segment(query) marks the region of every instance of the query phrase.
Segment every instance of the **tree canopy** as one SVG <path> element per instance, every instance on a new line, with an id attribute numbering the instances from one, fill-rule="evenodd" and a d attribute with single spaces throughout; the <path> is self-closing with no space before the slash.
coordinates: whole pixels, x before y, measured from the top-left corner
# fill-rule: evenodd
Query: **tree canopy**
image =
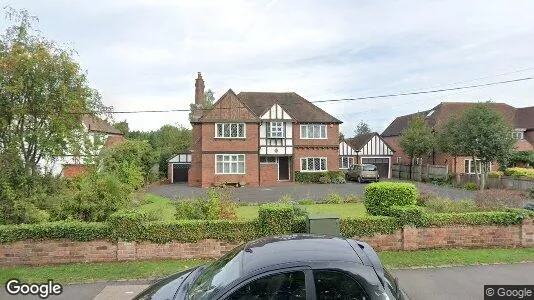
<path id="1" fill-rule="evenodd" d="M 427 125 L 423 116 L 421 115 L 417 115 L 410 120 L 406 129 L 402 131 L 399 142 L 399 145 L 410 158 L 418 158 L 430 154 L 435 145 L 435 138 L 431 128 Z"/>
<path id="2" fill-rule="evenodd" d="M 365 134 L 370 133 L 372 132 L 370 126 L 366 123 L 362 121 L 360 121 L 357 125 L 355 132 L 354 131 L 355 136 L 359 136 Z"/>

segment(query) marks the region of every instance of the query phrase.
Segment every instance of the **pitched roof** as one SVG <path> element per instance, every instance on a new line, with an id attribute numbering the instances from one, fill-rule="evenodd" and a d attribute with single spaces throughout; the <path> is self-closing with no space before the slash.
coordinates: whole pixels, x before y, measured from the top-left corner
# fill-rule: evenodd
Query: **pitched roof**
<path id="1" fill-rule="evenodd" d="M 357 150 L 359 150 L 369 142 L 373 136 L 377 135 L 377 133 L 376 132 L 373 132 L 361 135 L 360 135 L 353 138 L 349 138 L 345 139 L 345 142 L 356 151 Z"/>
<path id="2" fill-rule="evenodd" d="M 528 107 L 520 108 L 516 109 L 515 122 L 516 129 L 517 128 L 534 129 L 534 106 L 530 106 L 532 107 Z"/>
<path id="3" fill-rule="evenodd" d="M 386 128 L 382 134 L 382 136 L 398 136 L 408 125 L 409 120 L 413 117 L 419 115 L 423 115 L 427 124 L 432 128 L 437 129 L 444 125 L 451 116 L 459 116 L 463 111 L 478 103 L 468 102 L 443 102 L 432 108 L 432 109 L 403 116 L 397 118 Z M 498 111 L 509 124 L 516 126 L 517 113 L 515 108 L 505 103 L 488 103 L 492 109 Z M 530 113 L 526 112 L 525 115 L 533 116 L 531 111 Z M 525 119 L 528 119 L 528 116 L 521 116 Z M 527 124 L 528 120 L 523 122 Z"/>
<path id="4" fill-rule="evenodd" d="M 92 132 L 96 132 L 112 134 L 123 135 L 123 133 L 111 125 L 106 121 L 96 116 L 83 115 L 85 116 L 82 116 L 82 120 L 83 124 L 87 127 L 88 131 Z"/>
<path id="5" fill-rule="evenodd" d="M 275 104 L 279 105 L 290 115 L 297 121 L 302 123 L 311 122 L 336 123 L 342 123 L 341 121 L 326 112 L 299 95 L 293 92 L 278 93 L 270 92 L 242 92 L 237 95 L 240 100 L 258 116 L 260 116 Z"/>

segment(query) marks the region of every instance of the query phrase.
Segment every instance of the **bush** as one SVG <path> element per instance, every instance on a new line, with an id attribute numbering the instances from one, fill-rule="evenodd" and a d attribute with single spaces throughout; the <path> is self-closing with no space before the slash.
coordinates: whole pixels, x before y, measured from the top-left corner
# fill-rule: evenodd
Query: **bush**
<path id="1" fill-rule="evenodd" d="M 439 227 L 461 225 L 505 225 L 503 226 L 518 224 L 522 222 L 524 215 L 516 212 L 506 212 L 501 211 L 497 212 L 480 212 L 458 213 L 445 213 L 427 214 L 427 226 L 432 226 Z"/>
<path id="2" fill-rule="evenodd" d="M 525 178 L 534 179 L 534 169 L 520 168 L 516 168 L 509 168 L 504 171 L 504 173 L 505 175 L 514 177 L 519 178 Z"/>
<path id="3" fill-rule="evenodd" d="M 108 239 L 111 234 L 110 226 L 106 223 L 80 222 L 73 222 L 60 221 L 56 222 L 51 222 L 32 224 L 8 225 L 0 225 L 0 243 L 7 243 L 22 240 L 37 240 L 60 239 L 66 239 L 80 241 L 86 241 L 100 239 Z"/>
<path id="4" fill-rule="evenodd" d="M 176 207 L 176 211 L 175 215 L 177 220 L 182 220 L 186 219 L 191 220 L 207 220 L 230 219 L 235 219 L 236 217 L 235 209 L 236 205 L 230 202 L 230 195 L 229 190 L 224 190 L 211 188 L 206 191 L 207 196 L 189 200 L 183 200 L 176 202 L 175 207 Z"/>
<path id="5" fill-rule="evenodd" d="M 503 176 L 504 174 L 504 172 L 502 171 L 492 171 L 492 172 L 487 173 L 488 177 L 495 178 L 499 178 Z"/>
<path id="6" fill-rule="evenodd" d="M 534 199 L 534 188 L 531 188 L 527 190 L 527 196 L 532 199 Z"/>
<path id="7" fill-rule="evenodd" d="M 437 194 L 433 192 L 429 191 L 421 191 L 418 196 L 416 204 L 420 206 L 425 206 L 426 202 L 432 199 L 434 199 L 438 198 Z"/>
<path id="8" fill-rule="evenodd" d="M 401 227 L 398 223 L 396 219 L 392 217 L 382 216 L 364 216 L 366 217 L 350 218 L 344 218 L 340 219 L 340 225 L 341 235 L 346 238 L 355 238 L 369 236 L 373 236 L 379 234 L 389 234 L 393 233 Z"/>
<path id="9" fill-rule="evenodd" d="M 260 205 L 258 213 L 258 219 L 260 226 L 262 235 L 274 235 L 287 234 L 292 232 L 293 220 L 298 216 L 296 211 L 294 205 L 285 203 L 269 203 Z"/>
<path id="10" fill-rule="evenodd" d="M 375 182 L 366 186 L 365 191 L 365 205 L 369 214 L 374 215 L 386 215 L 388 207 L 395 205 L 401 206 L 404 205 L 415 205 L 418 197 L 416 188 L 413 184 L 409 183 L 383 182 Z"/>
<path id="11" fill-rule="evenodd" d="M 114 239 L 125 236 L 134 234 L 139 235 L 143 230 L 142 224 L 149 220 L 146 214 L 141 212 L 128 210 L 129 211 L 124 211 L 116 212 L 110 215 L 108 221 L 112 230 L 112 235 Z"/>
<path id="12" fill-rule="evenodd" d="M 331 193 L 330 192 L 326 198 L 325 197 L 324 203 L 331 204 L 339 204 L 344 203 L 344 198 L 340 195 L 338 193 L 332 192 Z"/>
<path id="13" fill-rule="evenodd" d="M 333 177 L 331 181 L 332 183 L 337 184 L 342 184 L 346 183 L 346 179 L 345 176 L 336 176 L 338 177 Z"/>
<path id="14" fill-rule="evenodd" d="M 141 167 L 131 162 L 124 161 L 119 163 L 116 168 L 110 169 L 109 172 L 115 176 L 119 180 L 123 183 L 129 185 L 134 191 L 142 187 L 145 181 L 144 175 Z"/>
<path id="15" fill-rule="evenodd" d="M 414 205 L 408 205 L 406 206 L 393 206 L 389 207 L 387 211 L 387 215 L 396 218 L 397 222 L 401 225 L 411 225 L 419 227 L 423 227 L 427 224 L 425 212 L 424 208 Z"/>
<path id="16" fill-rule="evenodd" d="M 509 164 L 516 165 L 520 164 L 534 166 L 534 151 L 530 150 L 531 151 L 521 151 L 513 152 L 509 160 Z"/>
<path id="17" fill-rule="evenodd" d="M 360 203 L 364 201 L 358 196 L 354 194 L 348 194 L 350 195 L 346 196 L 344 202 L 347 203 Z"/>
<path id="18" fill-rule="evenodd" d="M 75 178 L 68 186 L 71 190 L 69 194 L 61 195 L 57 202 L 61 204 L 55 207 L 53 212 L 57 219 L 75 219 L 85 221 L 105 221 L 113 213 L 127 206 L 131 201 L 131 196 L 132 188 L 118 180 L 114 175 L 103 172 L 89 172 Z"/>
<path id="19" fill-rule="evenodd" d="M 301 205 L 311 205 L 315 204 L 315 201 L 314 200 L 309 198 L 304 198 L 306 199 L 302 199 L 298 201 L 298 204 Z"/>
<path id="20" fill-rule="evenodd" d="M 327 176 L 321 176 L 319 179 L 319 183 L 323 184 L 327 184 L 331 183 L 331 178 Z"/>
<path id="21" fill-rule="evenodd" d="M 463 187 L 464 189 L 469 190 L 474 190 L 472 191 L 478 190 L 480 189 L 478 185 L 474 182 L 468 182 L 463 185 Z"/>
<path id="22" fill-rule="evenodd" d="M 17 224 L 23 223 L 25 224 L 46 222 L 50 220 L 50 215 L 47 211 L 39 209 L 32 203 L 28 201 L 23 200 L 19 200 L 14 202 L 13 211 L 13 216 L 12 216 Z"/>
<path id="23" fill-rule="evenodd" d="M 479 210 L 475 202 L 475 201 L 467 199 L 463 200 L 455 200 L 440 198 L 431 199 L 426 201 L 424 206 L 430 211 L 436 213 L 454 213 L 473 212 Z"/>
<path id="24" fill-rule="evenodd" d="M 526 195 L 522 191 L 502 189 L 491 189 L 489 190 L 484 190 L 478 191 L 475 195 L 475 202 L 478 207 L 485 210 L 492 210 L 508 208 L 518 208 L 523 206 L 526 199 Z"/>
<path id="25" fill-rule="evenodd" d="M 295 177 L 294 177 L 296 182 L 311 183 L 315 183 L 319 182 L 320 177 L 325 176 L 327 172 L 302 172 L 296 171 L 295 173 Z"/>

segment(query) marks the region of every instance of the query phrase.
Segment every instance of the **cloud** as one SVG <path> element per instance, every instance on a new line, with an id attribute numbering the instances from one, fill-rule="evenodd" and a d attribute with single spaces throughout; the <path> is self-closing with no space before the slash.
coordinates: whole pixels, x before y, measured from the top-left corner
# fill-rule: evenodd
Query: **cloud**
<path id="1" fill-rule="evenodd" d="M 122 0 L 66 1 L 10 0 L 10 5 L 26 9 L 40 17 L 39 27 L 46 36 L 75 48 L 93 86 L 102 92 L 105 102 L 121 110 L 187 108 L 194 95 L 194 79 L 197 71 L 202 71 L 207 84 L 219 97 L 230 88 L 236 91 L 294 91 L 312 101 L 328 99 L 367 96 L 451 86 L 455 82 L 467 81 L 471 84 L 496 80 L 504 80 L 534 74 L 533 70 L 498 76 L 491 76 L 510 71 L 534 67 L 534 20 L 531 16 L 534 6 L 532 1 L 515 1 L 513 6 L 507 1 L 364 1 L 340 0 L 335 3 L 311 0 L 277 1 L 218 1 Z M 351 135 L 357 121 L 364 120 L 380 133 L 396 116 L 432 107 L 442 101 L 473 101 L 493 99 L 519 106 L 531 105 L 534 81 L 437 94 L 324 104 L 319 106 L 344 121 L 342 131 Z M 181 122 L 186 124 L 187 113 L 116 116 L 118 120 L 126 117 L 133 129 L 154 129 L 166 123 Z M 489 77 L 479 81 L 468 81 L 480 77 Z"/>

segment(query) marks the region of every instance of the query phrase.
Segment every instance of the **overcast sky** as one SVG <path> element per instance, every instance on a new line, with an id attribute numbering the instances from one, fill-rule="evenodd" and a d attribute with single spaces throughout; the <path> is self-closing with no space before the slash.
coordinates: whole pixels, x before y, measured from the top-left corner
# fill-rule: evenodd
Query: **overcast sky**
<path id="1" fill-rule="evenodd" d="M 534 0 L 518 1 L 464 1 L 315 1 L 311 0 L 263 1 L 93 0 L 89 1 L 53 0 L 7 0 L 9 6 L 24 8 L 40 18 L 38 26 L 44 35 L 77 50 L 78 60 L 87 71 L 92 86 L 101 92 L 104 102 L 118 110 L 187 109 L 194 98 L 194 79 L 199 71 L 203 73 L 207 88 L 212 88 L 217 99 L 230 87 L 235 91 L 294 91 L 311 101 L 340 98 L 369 96 L 426 89 L 451 87 L 534 76 Z M 375 131 L 381 132 L 396 116 L 428 109 L 443 101 L 486 101 L 505 102 L 518 107 L 534 105 L 534 80 L 512 84 L 427 95 L 322 104 L 322 108 L 343 121 L 342 132 L 351 136 L 358 120 L 368 122 Z M 156 129 L 165 124 L 180 124 L 188 126 L 187 113 L 146 113 L 115 116 L 115 120 L 127 119 L 132 129 Z"/>

